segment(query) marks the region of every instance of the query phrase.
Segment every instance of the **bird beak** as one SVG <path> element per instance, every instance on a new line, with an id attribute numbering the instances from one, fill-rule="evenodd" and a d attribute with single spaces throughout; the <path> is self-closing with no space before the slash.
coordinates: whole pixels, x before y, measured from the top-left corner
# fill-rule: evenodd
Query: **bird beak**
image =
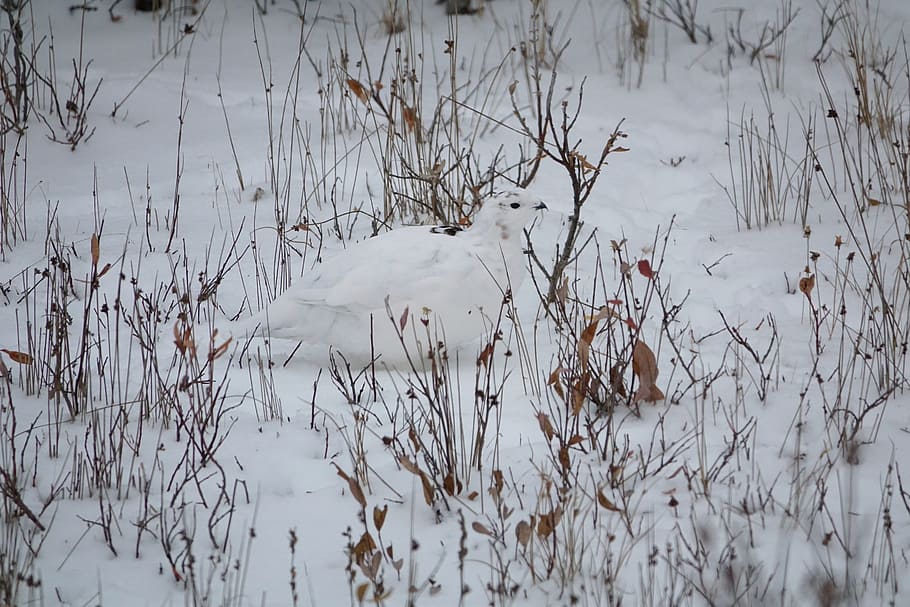
<path id="1" fill-rule="evenodd" d="M 541 201 L 537 205 L 533 206 L 534 210 L 545 210 L 548 208 L 545 204 L 545 203 Z"/>

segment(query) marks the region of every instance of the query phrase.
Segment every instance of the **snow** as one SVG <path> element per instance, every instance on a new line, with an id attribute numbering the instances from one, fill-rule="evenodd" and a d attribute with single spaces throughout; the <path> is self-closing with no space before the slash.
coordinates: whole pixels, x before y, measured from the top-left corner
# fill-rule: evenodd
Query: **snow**
<path id="1" fill-rule="evenodd" d="M 35 1 L 30 7 L 35 40 L 53 31 L 58 93 L 66 96 L 81 43 L 90 85 L 102 82 L 87 115 L 93 135 L 73 149 L 50 141 L 37 113 L 50 111 L 45 93 L 28 124 L 17 165 L 11 163 L 17 134 L 4 134 L 4 210 L 24 204 L 14 221 L 27 235 L 0 243 L 0 347 L 33 357 L 23 365 L 2 354 L 11 382 L 2 382 L 3 553 L 41 583 L 0 599 L 20 604 L 103 605 L 569 604 L 606 605 L 906 604 L 910 541 L 910 495 L 901 478 L 910 453 L 906 342 L 910 323 L 907 188 L 898 162 L 875 161 L 889 146 L 860 125 L 844 18 L 837 23 L 823 63 L 811 61 L 820 44 L 821 4 L 802 3 L 784 38 L 751 63 L 729 34 L 741 8 L 743 38 L 754 42 L 791 4 L 698 2 L 698 23 L 710 24 L 714 42 L 691 44 L 681 30 L 652 16 L 641 83 L 629 38 L 627 8 L 622 2 L 487 0 L 482 13 L 450 19 L 435 2 L 411 2 L 409 26 L 389 39 L 382 20 L 384 3 L 317 1 L 276 3 L 214 0 L 183 13 L 149 14 L 90 1 L 95 12 Z M 295 356 L 296 343 L 279 339 L 224 343 L 231 320 L 255 313 L 313 267 L 389 226 L 457 220 L 475 210 L 456 163 L 478 177 L 499 154 L 497 187 L 510 187 L 521 152 L 534 157 L 508 98 L 513 81 L 520 111 L 530 117 L 529 58 L 535 6 L 545 6 L 554 49 L 570 42 L 557 63 L 542 66 L 544 94 L 555 69 L 554 110 L 583 101 L 570 141 L 592 163 L 619 121 L 624 151 L 611 153 L 582 212 L 579 245 L 596 236 L 567 270 L 566 319 L 545 312 L 533 282 L 546 293 L 546 280 L 535 266 L 500 323 L 503 339 L 477 364 L 482 342 L 411 369 L 322 368 Z M 869 84 L 887 81 L 897 158 L 907 160 L 910 93 L 903 36 L 910 4 L 883 0 L 871 8 L 844 2 L 866 33 Z M 770 151 L 778 188 L 812 177 L 805 227 L 795 184 L 779 219 L 747 229 L 727 195 L 741 186 L 740 161 L 740 124 L 752 117 L 765 146 L 770 113 L 782 148 Z M 587 398 L 576 416 L 561 398 L 589 367 L 607 387 L 612 364 L 629 360 L 636 337 L 654 350 L 665 401 L 633 403 L 619 396 L 606 410 Z M 572 220 L 572 188 L 564 168 L 545 158 L 531 186 L 550 208 L 529 233 L 535 252 L 550 267 Z M 432 190 L 466 196 L 434 217 L 390 195 Z M 601 305 L 614 308 L 582 361 L 578 341 Z M 362 101 L 348 78 L 374 90 L 396 117 L 393 131 L 377 101 Z M 435 464 L 452 460 L 459 479 L 451 494 Z M 417 143 L 399 104 L 414 108 L 425 139 Z M 479 465 L 471 464 L 479 424 L 488 424 Z M 806 157 L 803 129 L 812 119 L 816 157 Z M 629 366 L 621 371 L 631 394 L 642 377 Z M 806 268 L 816 280 L 808 298 L 798 286 Z M 41 531 L 13 498 L 16 494 L 44 526 Z M 656 277 L 639 272 L 638 260 L 648 260 Z M 837 120 L 847 128 L 845 144 L 837 142 Z M 452 95 L 464 103 L 451 123 Z M 367 530 L 375 545 L 356 548 Z M 392 83 L 402 64 L 414 72 Z M 46 67 L 47 40 L 36 57 Z M 559 436 L 548 440 L 543 418 Z M 407 149 L 409 168 L 394 156 Z"/>

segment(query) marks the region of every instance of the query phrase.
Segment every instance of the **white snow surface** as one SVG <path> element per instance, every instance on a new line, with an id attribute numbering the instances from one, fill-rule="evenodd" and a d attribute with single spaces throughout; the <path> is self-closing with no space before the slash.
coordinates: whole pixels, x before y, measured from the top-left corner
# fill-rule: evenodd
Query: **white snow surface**
<path id="1" fill-rule="evenodd" d="M 297 304 L 277 310 L 293 336 L 358 348 L 369 321 L 391 323 L 381 306 L 358 311 L 359 290 L 385 280 L 387 258 L 433 257 L 420 236 L 440 218 L 397 212 L 385 224 L 382 161 L 393 149 L 379 108 L 366 111 L 346 77 L 370 87 L 366 66 L 387 103 L 394 88 L 381 57 L 407 54 L 423 86 L 419 122 L 427 129 L 453 77 L 464 95 L 480 82 L 492 92 L 471 97 L 462 119 L 477 126 L 459 144 L 488 164 L 498 153 L 515 163 L 521 146 L 533 157 L 508 98 L 511 82 L 530 117 L 524 62 L 532 3 L 521 0 L 486 0 L 483 13 L 450 19 L 436 2 L 412 0 L 408 29 L 388 38 L 379 1 L 306 0 L 303 26 L 291 1 L 279 0 L 262 16 L 248 0 L 210 0 L 203 16 L 158 17 L 123 6 L 83 13 L 58 2 L 32 2 L 37 37 L 52 23 L 59 86 L 68 90 L 83 17 L 89 81 L 103 80 L 88 116 L 94 135 L 72 150 L 47 139 L 45 125 L 33 117 L 27 132 L 27 182 L 20 192 L 28 231 L 0 261 L 0 347 L 43 357 L 40 344 L 29 343 L 26 318 L 43 325 L 50 288 L 40 273 L 65 258 L 72 272 L 70 348 L 80 349 L 84 306 L 88 306 L 91 364 L 85 409 L 70 420 L 41 370 L 37 381 L 7 356 L 23 499 L 46 528 L 33 570 L 41 587 L 20 593 L 23 605 L 354 605 L 362 583 L 369 603 L 377 586 L 346 552 L 369 530 L 390 605 L 572 605 L 810 605 L 830 590 L 833 604 L 910 605 L 910 496 L 898 476 L 910 458 L 910 402 L 905 375 L 888 385 L 875 363 L 838 365 L 855 347 L 835 328 L 841 293 L 856 335 L 865 333 L 864 282 L 838 271 L 848 255 L 869 256 L 858 214 L 840 215 L 830 191 L 815 182 L 804 230 L 795 198 L 780 220 L 746 230 L 724 191 L 740 179 L 737 156 L 740 119 L 766 125 L 770 108 L 794 172 L 810 127 L 824 162 L 836 137 L 819 71 L 841 116 L 857 112 L 846 41 L 838 28 L 822 63 L 812 61 L 820 42 L 820 5 L 804 1 L 787 33 L 784 60 L 772 46 L 753 62 L 725 34 L 743 8 L 741 30 L 751 40 L 782 11 L 779 2 L 698 2 L 699 20 L 712 26 L 714 41 L 693 43 L 677 28 L 653 18 L 640 87 L 621 1 L 544 2 L 556 47 L 565 42 L 555 94 L 573 110 L 583 83 L 583 102 L 573 134 L 590 163 L 621 119 L 623 152 L 612 153 L 583 209 L 579 245 L 597 235 L 569 269 L 569 298 L 616 308 L 633 319 L 656 356 L 663 402 L 618 405 L 609 420 L 586 402 L 575 435 L 607 424 L 600 446 L 581 439 L 567 451 L 577 475 L 561 494 L 560 465 L 538 415 L 566 414 L 552 382 L 577 351 L 560 347 L 570 332 L 544 313 L 534 280 L 515 281 L 514 307 L 495 319 L 503 331 L 491 355 L 480 338 L 451 353 L 449 379 L 428 389 L 449 394 L 466 429 L 453 449 L 470 461 L 476 404 L 494 401 L 480 467 L 459 466 L 459 488 L 428 505 L 416 466 L 427 475 L 426 445 L 444 429 L 417 423 L 430 364 L 420 360 L 414 369 L 337 371 L 352 387 L 345 396 L 325 367 L 297 356 L 294 340 L 237 339 L 199 380 L 176 352 L 174 329 L 183 310 L 193 308 L 200 357 L 222 342 L 233 321 L 258 314 L 283 291 L 331 269 L 332 297 L 352 311 L 354 328 L 341 330 Z M 548 207 L 529 231 L 534 250 L 545 263 L 558 252 L 573 218 L 573 190 L 564 170 L 545 158 L 530 187 Z M 875 203 L 864 211 L 863 224 L 891 278 L 906 272 L 906 209 Z M 141 318 L 156 330 L 158 363 L 160 416 L 133 405 L 157 380 L 124 317 Z M 871 11 L 877 43 L 900 47 L 910 16 L 905 0 L 881 0 Z M 218 391 L 219 427 L 194 434 L 183 424 L 200 410 L 191 396 Z M 806 267 L 815 275 L 814 305 L 825 305 L 820 356 L 810 301 L 796 286 Z M 489 302 L 475 267 L 445 299 Z M 638 261 L 647 259 L 676 309 L 670 316 L 652 296 Z M 277 246 L 275 208 L 288 200 L 288 247 Z M 212 435 L 223 438 L 210 461 L 186 445 Z M 554 535 L 540 533 L 560 494 L 567 497 Z M 896 74 L 894 101 L 908 118 L 907 75 Z M 844 200 L 850 184 L 840 165 L 830 171 L 831 189 Z M 91 300 L 93 234 L 105 271 Z M 453 167 L 415 165 L 412 178 L 430 182 Z M 365 508 L 339 470 L 353 476 L 360 457 Z M 623 271 L 611 241 L 623 252 L 635 293 L 621 290 Z M 839 431 L 874 403 L 846 443 Z M 6 534 L 33 524 L 21 516 L 3 522 Z M 49 245 L 48 218 L 56 225 L 62 250 Z M 733 342 L 723 318 L 756 350 Z M 190 22 L 196 31 L 162 56 Z M 600 333 L 591 348 L 607 353 L 607 336 Z M 533 537 L 527 546 L 519 540 L 523 521 Z M 473 200 L 460 200 L 461 216 L 471 215 Z M 378 531 L 374 513 L 385 508 L 385 522 Z M 908 301 L 893 302 L 904 322 Z"/>

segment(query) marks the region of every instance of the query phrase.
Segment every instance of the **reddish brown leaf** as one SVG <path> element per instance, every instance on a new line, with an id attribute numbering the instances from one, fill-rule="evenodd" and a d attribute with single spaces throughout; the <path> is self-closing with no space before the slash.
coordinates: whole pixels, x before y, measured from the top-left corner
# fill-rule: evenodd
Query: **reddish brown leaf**
<path id="1" fill-rule="evenodd" d="M 491 531 L 479 522 L 474 521 L 471 526 L 473 530 L 478 533 L 492 537 L 494 536 Z"/>
<path id="2" fill-rule="evenodd" d="M 478 357 L 477 363 L 485 367 L 489 367 L 489 361 L 494 351 L 494 347 L 493 343 L 489 343 L 483 349 Z"/>
<path id="3" fill-rule="evenodd" d="M 653 271 L 648 260 L 647 259 L 643 259 L 638 261 L 637 265 L 639 273 L 643 276 L 647 278 L 652 279 L 654 275 Z"/>
<path id="4" fill-rule="evenodd" d="M 408 320 L 409 314 L 409 308 L 406 306 L 399 319 L 399 329 L 403 332 L 406 326 Z"/>

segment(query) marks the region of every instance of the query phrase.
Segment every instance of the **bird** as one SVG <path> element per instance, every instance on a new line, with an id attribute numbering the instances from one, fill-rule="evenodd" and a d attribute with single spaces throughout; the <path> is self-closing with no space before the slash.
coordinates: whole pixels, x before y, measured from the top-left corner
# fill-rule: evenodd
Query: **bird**
<path id="1" fill-rule="evenodd" d="M 416 225 L 400 227 L 356 243 L 311 269 L 256 315 L 239 322 L 240 332 L 249 337 L 257 336 L 298 340 L 297 352 L 311 360 L 327 362 L 330 352 L 339 352 L 351 363 L 368 364 L 373 361 L 392 366 L 421 358 L 443 344 L 448 352 L 491 333 L 507 291 L 516 292 L 527 273 L 523 232 L 547 204 L 525 189 L 510 189 L 487 196 L 469 225 Z"/>

